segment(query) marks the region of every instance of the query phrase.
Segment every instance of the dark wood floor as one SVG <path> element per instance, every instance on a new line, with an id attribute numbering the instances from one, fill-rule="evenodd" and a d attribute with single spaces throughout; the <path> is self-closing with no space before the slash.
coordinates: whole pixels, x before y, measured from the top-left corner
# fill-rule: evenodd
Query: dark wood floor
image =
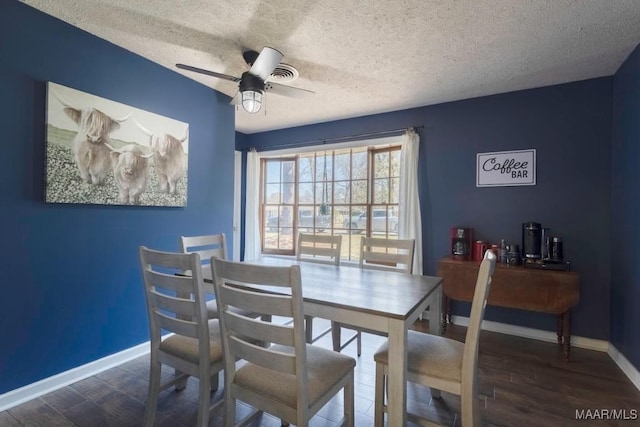
<path id="1" fill-rule="evenodd" d="M 573 348 L 571 362 L 565 363 L 561 352 L 555 344 L 482 331 L 480 344 L 479 387 L 483 425 L 517 427 L 540 426 L 546 427 L 565 426 L 640 426 L 639 420 L 616 421 L 610 420 L 576 420 L 576 410 L 598 410 L 605 409 L 626 410 L 627 416 L 640 409 L 640 393 L 605 353 Z M 148 381 L 148 355 L 76 383 L 47 395 L 0 413 L 0 427 L 22 426 L 141 426 L 143 421 Z M 374 365 L 372 355 L 383 338 L 364 333 L 363 351 L 356 368 L 356 426 L 373 426 Z M 197 394 L 197 380 L 191 379 L 187 388 L 181 392 L 169 390 L 161 394 L 157 425 L 170 427 L 195 425 Z M 443 400 L 432 399 L 427 388 L 409 384 L 408 409 L 426 415 L 432 420 L 446 426 L 460 426 L 459 411 L 459 399 L 455 396 L 443 393 Z M 331 402 L 312 420 L 312 427 L 334 427 L 342 412 L 340 397 Z M 254 426 L 280 426 L 279 420 L 265 414 Z M 460 340 L 464 339 L 465 328 L 452 326 L 447 331 L 447 336 Z M 211 427 L 221 425 L 221 412 L 215 412 L 210 423 Z M 427 322 L 418 322 L 414 328 L 427 330 Z M 351 345 L 344 352 L 355 356 L 355 345 Z M 318 344 L 329 347 L 329 337 L 325 337 Z M 219 400 L 223 392 L 219 391 L 212 398 Z"/>

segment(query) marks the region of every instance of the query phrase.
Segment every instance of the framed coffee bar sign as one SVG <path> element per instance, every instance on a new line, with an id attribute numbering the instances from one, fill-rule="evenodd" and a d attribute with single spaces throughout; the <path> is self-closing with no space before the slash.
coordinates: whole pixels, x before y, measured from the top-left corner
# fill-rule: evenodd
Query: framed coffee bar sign
<path id="1" fill-rule="evenodd" d="M 536 149 L 484 153 L 477 153 L 477 160 L 476 187 L 512 186 L 536 185 Z"/>

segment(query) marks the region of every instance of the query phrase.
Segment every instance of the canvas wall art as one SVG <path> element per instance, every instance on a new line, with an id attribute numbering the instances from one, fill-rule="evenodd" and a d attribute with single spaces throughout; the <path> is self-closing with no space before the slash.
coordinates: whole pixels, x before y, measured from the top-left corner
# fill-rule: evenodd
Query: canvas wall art
<path id="1" fill-rule="evenodd" d="M 188 159 L 188 144 L 189 124 L 54 83 L 47 82 L 46 134 L 46 180 L 45 201 L 52 203 L 63 203 L 183 207 L 187 204 Z"/>

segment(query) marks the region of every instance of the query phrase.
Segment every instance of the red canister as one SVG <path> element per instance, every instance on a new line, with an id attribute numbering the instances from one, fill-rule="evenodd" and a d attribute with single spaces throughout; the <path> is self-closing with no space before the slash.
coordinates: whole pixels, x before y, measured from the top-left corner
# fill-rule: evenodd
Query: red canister
<path id="1" fill-rule="evenodd" d="M 473 247 L 473 260 L 476 261 L 481 262 L 483 259 L 485 253 L 488 248 L 488 245 L 484 242 L 480 240 L 478 240 L 474 242 Z"/>

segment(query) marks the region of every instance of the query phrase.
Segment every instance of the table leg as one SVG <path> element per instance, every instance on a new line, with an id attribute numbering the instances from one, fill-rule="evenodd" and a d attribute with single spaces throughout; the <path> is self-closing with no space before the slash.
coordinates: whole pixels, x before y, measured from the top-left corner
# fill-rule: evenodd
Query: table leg
<path id="1" fill-rule="evenodd" d="M 332 338 L 333 350 L 337 352 L 340 352 L 341 348 L 341 324 L 337 322 L 333 321 L 331 321 L 332 333 L 331 331 Z"/>
<path id="2" fill-rule="evenodd" d="M 563 315 L 563 346 L 565 358 L 568 363 L 569 360 L 570 350 L 571 328 L 571 311 L 569 308 Z"/>
<path id="3" fill-rule="evenodd" d="M 437 320 L 442 318 L 443 306 L 442 304 L 443 300 L 443 295 L 442 288 L 440 285 L 434 292 L 431 297 L 430 310 L 430 319 L 435 319 L 431 322 L 430 320 L 430 333 L 436 335 L 443 335 L 445 331 L 445 326 Z"/>
<path id="4" fill-rule="evenodd" d="M 446 333 L 447 323 L 449 322 L 450 324 L 450 308 L 451 310 L 450 302 L 449 298 L 443 293 L 442 294 L 441 302 L 442 306 L 442 317 L 441 326 L 442 334 Z"/>
<path id="5" fill-rule="evenodd" d="M 406 352 L 407 330 L 404 321 L 396 319 L 389 319 L 389 352 L 388 356 L 390 361 L 395 361 L 395 363 L 389 363 L 388 370 L 387 388 L 388 396 L 388 427 L 404 427 L 406 419 L 406 372 L 407 356 Z"/>
<path id="6" fill-rule="evenodd" d="M 558 344 L 561 345 L 563 344 L 563 331 L 564 313 L 557 315 L 557 336 Z"/>

